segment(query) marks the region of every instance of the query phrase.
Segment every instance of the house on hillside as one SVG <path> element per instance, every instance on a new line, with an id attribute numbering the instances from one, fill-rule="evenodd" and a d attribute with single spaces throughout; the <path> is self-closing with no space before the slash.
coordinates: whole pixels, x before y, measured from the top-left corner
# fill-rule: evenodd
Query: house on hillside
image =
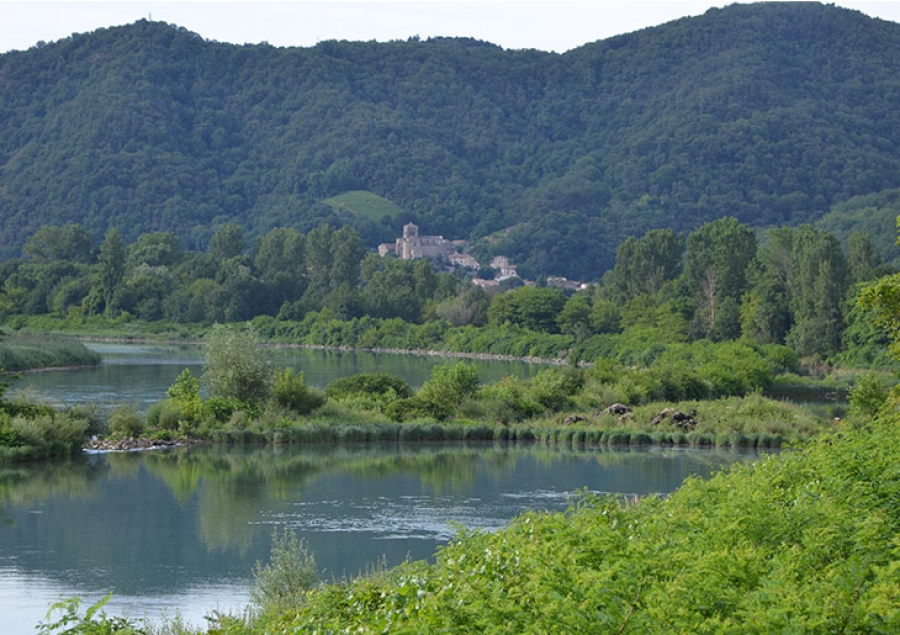
<path id="1" fill-rule="evenodd" d="M 454 251 L 447 257 L 450 264 L 457 267 L 461 267 L 475 271 L 480 270 L 480 264 L 474 257 L 469 254 L 463 253 L 458 253 Z"/>
<path id="2" fill-rule="evenodd" d="M 519 277 L 515 265 L 510 264 L 508 258 L 501 256 L 496 256 L 491 263 L 491 267 L 497 271 L 496 279 L 503 280 L 514 277 Z"/>

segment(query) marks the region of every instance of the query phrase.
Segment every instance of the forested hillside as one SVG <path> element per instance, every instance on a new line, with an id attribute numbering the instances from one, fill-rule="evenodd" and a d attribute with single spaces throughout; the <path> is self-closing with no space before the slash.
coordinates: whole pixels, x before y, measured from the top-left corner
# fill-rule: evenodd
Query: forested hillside
<path id="1" fill-rule="evenodd" d="M 4 257 L 17 256 L 23 243 L 43 225 L 81 224 L 99 241 L 114 226 L 130 241 L 148 232 L 175 232 L 189 249 L 205 249 L 216 230 L 235 222 L 253 238 L 279 226 L 307 231 L 325 222 L 355 225 L 369 247 L 394 237 L 406 221 L 416 221 L 425 232 L 476 240 L 513 227 L 480 248 L 509 256 L 527 276 L 542 273 L 594 279 L 613 266 L 619 243 L 658 227 L 685 233 L 726 214 L 756 228 L 814 221 L 829 213 L 862 209 L 848 200 L 900 187 L 900 26 L 848 10 L 812 3 L 764 3 L 734 6 L 587 45 L 564 54 L 509 50 L 463 38 L 359 43 L 328 41 L 308 49 L 215 43 L 175 26 L 143 20 L 0 56 L 0 229 Z M 350 191 L 367 191 L 394 202 L 403 212 L 378 218 L 348 213 L 323 201 Z M 893 196 L 871 199 L 892 206 Z M 874 230 L 892 235 L 894 225 Z"/>

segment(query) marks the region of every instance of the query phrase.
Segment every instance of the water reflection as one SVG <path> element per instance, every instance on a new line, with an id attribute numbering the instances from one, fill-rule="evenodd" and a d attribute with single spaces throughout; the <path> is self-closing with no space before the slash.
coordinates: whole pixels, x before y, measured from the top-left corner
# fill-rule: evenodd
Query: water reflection
<path id="1" fill-rule="evenodd" d="M 392 445 L 378 446 L 270 447 L 199 447 L 168 451 L 87 456 L 80 460 L 0 471 L 0 592 L 0 614 L 22 627 L 4 632 L 31 632 L 51 602 L 69 594 L 96 599 L 112 589 L 116 592 L 110 609 L 135 615 L 173 613 L 175 607 L 196 620 L 216 605 L 237 610 L 247 602 L 249 579 L 255 562 L 267 558 L 274 527 L 291 526 L 307 541 L 326 577 L 353 575 L 382 560 L 391 567 L 407 558 L 428 558 L 453 532 L 454 523 L 493 530 L 527 509 L 564 510 L 577 490 L 632 494 L 673 491 L 688 475 L 706 475 L 748 454 L 656 448 L 635 451 L 589 450 L 491 444 Z"/>
<path id="2" fill-rule="evenodd" d="M 11 394 L 25 394 L 55 406 L 90 404 L 106 409 L 123 404 L 133 404 L 143 413 L 152 404 L 165 399 L 167 390 L 183 369 L 188 368 L 197 376 L 202 375 L 202 347 L 195 345 L 157 345 L 88 343 L 89 348 L 102 354 L 102 365 L 97 367 L 27 373 L 14 383 Z M 417 388 L 427 379 L 435 365 L 447 363 L 448 359 L 436 356 L 379 354 L 363 351 L 330 351 L 311 349 L 273 349 L 275 365 L 303 371 L 306 382 L 312 386 L 323 389 L 334 379 L 358 373 L 386 372 L 400 377 Z M 505 376 L 531 377 L 543 366 L 516 361 L 472 360 L 483 382 L 494 382 Z"/>

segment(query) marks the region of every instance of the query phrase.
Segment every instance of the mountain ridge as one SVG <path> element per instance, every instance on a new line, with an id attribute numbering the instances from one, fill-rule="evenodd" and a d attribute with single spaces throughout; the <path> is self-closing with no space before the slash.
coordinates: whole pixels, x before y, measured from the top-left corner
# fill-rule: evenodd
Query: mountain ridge
<path id="1" fill-rule="evenodd" d="M 735 5 L 589 44 L 562 54 L 502 48 L 472 39 L 442 38 L 383 43 L 326 41 L 308 49 L 214 43 L 180 27 L 143 20 L 0 56 L 0 225 L 9 258 L 41 224 L 81 223 L 97 237 L 116 225 L 129 240 L 149 231 L 175 231 L 189 248 L 203 248 L 215 229 L 233 221 L 255 236 L 279 225 L 308 230 L 323 222 L 342 223 L 324 199 L 362 189 L 397 203 L 424 231 L 473 240 L 510 226 L 528 227 L 492 247 L 521 263 L 525 271 L 594 279 L 612 265 L 616 246 L 626 237 L 664 226 L 684 232 L 727 214 L 756 227 L 816 221 L 843 200 L 900 187 L 900 27 L 857 12 L 809 2 Z M 398 234 L 400 221 L 360 218 L 354 223 L 371 247 Z"/>

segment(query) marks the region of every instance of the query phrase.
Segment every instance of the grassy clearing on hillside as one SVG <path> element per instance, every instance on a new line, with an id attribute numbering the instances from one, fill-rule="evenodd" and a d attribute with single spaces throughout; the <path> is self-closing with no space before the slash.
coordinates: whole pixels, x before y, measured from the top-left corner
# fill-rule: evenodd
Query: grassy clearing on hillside
<path id="1" fill-rule="evenodd" d="M 338 212 L 344 212 L 378 222 L 385 216 L 395 219 L 404 213 L 402 209 L 391 201 L 371 192 L 362 190 L 348 192 L 321 201 Z"/>

